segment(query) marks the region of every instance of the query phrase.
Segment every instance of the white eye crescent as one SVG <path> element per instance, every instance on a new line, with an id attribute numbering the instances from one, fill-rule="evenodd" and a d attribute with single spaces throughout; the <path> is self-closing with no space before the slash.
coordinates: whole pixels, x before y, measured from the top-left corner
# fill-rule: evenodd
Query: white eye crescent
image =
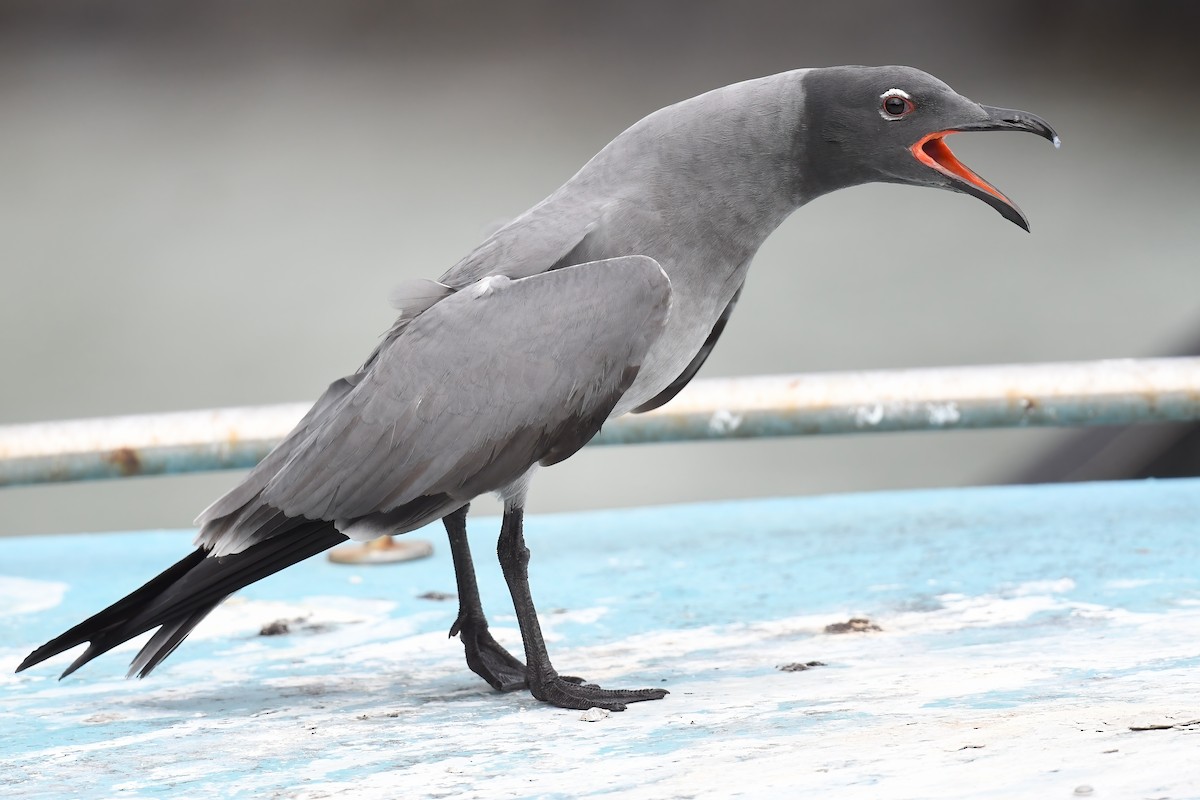
<path id="1" fill-rule="evenodd" d="M 894 88 L 885 92 L 880 96 L 881 104 L 879 108 L 880 115 L 887 120 L 896 120 L 906 116 L 915 110 L 915 105 L 905 90 Z"/>

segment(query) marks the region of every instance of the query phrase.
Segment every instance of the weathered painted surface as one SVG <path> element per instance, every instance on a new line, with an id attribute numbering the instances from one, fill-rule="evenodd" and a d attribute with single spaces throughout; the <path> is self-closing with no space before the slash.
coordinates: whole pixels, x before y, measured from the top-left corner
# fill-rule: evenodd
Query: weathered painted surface
<path id="1" fill-rule="evenodd" d="M 386 567 L 345 567 L 317 558 L 250 588 L 218 610 L 151 679 L 123 680 L 132 645 L 100 659 L 61 684 L 54 680 L 68 656 L 16 676 L 10 671 L 31 648 L 114 599 L 186 552 L 191 533 L 169 532 L 3 540 L 0 546 L 0 797 L 575 797 L 611 794 L 625 797 L 1200 798 L 1200 480 L 1078 486 L 872 494 L 530 517 L 533 584 L 558 668 L 612 685 L 670 687 L 670 697 L 607 716 L 548 708 L 524 694 L 497 695 L 465 670 L 457 641 L 445 638 L 455 604 L 420 597 L 455 586 L 445 547 L 433 559 Z M 499 640 L 516 645 L 515 626 L 498 571 L 488 557 L 496 520 L 473 520 L 482 591 Z M 883 631 L 832 635 L 823 628 L 854 616 L 870 617 Z M 287 635 L 259 636 L 264 624 L 291 619 Z M 811 660 L 825 665 L 790 673 L 778 667 Z"/>

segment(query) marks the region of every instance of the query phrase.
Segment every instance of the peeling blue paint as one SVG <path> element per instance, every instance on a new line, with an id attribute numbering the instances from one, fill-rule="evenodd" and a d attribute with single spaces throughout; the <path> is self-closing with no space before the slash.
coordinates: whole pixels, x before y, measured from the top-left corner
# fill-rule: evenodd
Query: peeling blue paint
<path id="1" fill-rule="evenodd" d="M 27 651 L 143 582 L 191 548 L 189 530 L 0 540 L 0 578 L 27 595 L 0 616 L 0 797 L 125 796 L 579 797 L 612 794 L 633 797 L 779 795 L 911 797 L 1067 796 L 1081 782 L 1113 796 L 1200 796 L 1191 715 L 1200 689 L 1200 480 L 909 492 L 709 504 L 529 517 L 532 582 L 559 669 L 615 685 L 668 687 L 670 696 L 591 723 L 517 694 L 495 694 L 465 669 L 457 641 L 445 639 L 456 604 L 419 599 L 424 592 L 454 590 L 447 548 L 427 560 L 386 567 L 350 567 L 315 558 L 242 591 L 146 682 L 123 681 L 130 649 L 108 654 L 60 684 L 53 665 L 8 675 Z M 471 520 L 483 597 L 500 639 L 519 648 L 503 580 L 489 558 L 498 520 Z M 824 625 L 869 616 L 883 632 L 829 635 Z M 284 636 L 258 636 L 262 623 L 311 613 Z M 1129 731 L 1142 718 L 1180 726 L 1146 735 Z M 827 665 L 789 674 L 778 666 L 812 659 Z"/>

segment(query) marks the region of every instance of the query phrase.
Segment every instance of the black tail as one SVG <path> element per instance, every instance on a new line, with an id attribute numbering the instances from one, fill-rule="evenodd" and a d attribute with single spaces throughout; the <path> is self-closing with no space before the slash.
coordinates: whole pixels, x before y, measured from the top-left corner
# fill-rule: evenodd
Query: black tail
<path id="1" fill-rule="evenodd" d="M 129 595 L 35 650 L 16 668 L 19 672 L 87 641 L 90 646 L 61 674 L 64 678 L 87 662 L 145 631 L 160 627 L 133 660 L 129 674 L 145 677 L 182 642 L 194 627 L 227 596 L 252 583 L 347 540 L 330 522 L 298 520 L 299 525 L 235 554 L 208 558 L 206 548 L 198 549 Z"/>

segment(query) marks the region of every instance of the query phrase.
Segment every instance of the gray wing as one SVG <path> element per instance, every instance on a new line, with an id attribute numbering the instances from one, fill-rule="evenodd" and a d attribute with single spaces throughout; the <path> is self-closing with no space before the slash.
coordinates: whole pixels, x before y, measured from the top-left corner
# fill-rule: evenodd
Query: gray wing
<path id="1" fill-rule="evenodd" d="M 489 275 L 499 274 L 513 279 L 526 277 L 572 264 L 571 255 L 590 233 L 603 224 L 607 208 L 604 204 L 575 201 L 556 193 L 497 231 L 441 276 L 438 282 L 454 289 L 471 284 Z"/>
<path id="2" fill-rule="evenodd" d="M 632 410 L 632 413 L 641 413 L 660 407 L 672 399 L 693 379 L 712 351 L 724 330 L 744 288 L 744 283 L 737 290 L 717 321 L 700 350 L 679 376 L 655 397 Z"/>
<path id="3" fill-rule="evenodd" d="M 220 501 L 214 507 L 227 516 L 206 515 L 198 543 L 213 547 L 213 555 L 236 552 L 285 528 L 281 519 L 332 520 L 344 534 L 365 538 L 389 531 L 410 530 L 456 508 L 477 495 L 507 486 L 536 463 L 551 464 L 570 456 L 594 435 L 635 377 L 645 355 L 662 330 L 669 309 L 670 283 L 656 262 L 645 256 L 629 256 L 566 268 L 517 280 L 492 275 L 433 305 L 382 346 L 355 380 L 336 383 L 291 437 L 288 451 L 274 458 L 270 476 L 229 493 L 235 501 L 249 494 L 243 505 L 231 511 Z"/>
<path id="4" fill-rule="evenodd" d="M 363 377 L 365 373 L 361 371 L 353 375 L 341 378 L 331 384 L 291 432 L 256 465 L 239 484 L 200 513 L 194 523 L 199 525 L 236 512 L 255 497 L 277 471 L 281 468 L 298 445 L 311 435 L 316 426 L 329 414 Z M 375 358 L 379 351 L 375 350 L 370 359 Z"/>
<path id="5" fill-rule="evenodd" d="M 523 278 L 579 263 L 575 257 L 587 236 L 602 223 L 606 207 L 601 204 L 577 203 L 567 207 L 555 194 L 493 233 L 474 250 L 447 271 L 436 281 L 417 279 L 404 282 L 393 290 L 389 300 L 401 314 L 387 336 L 395 337 L 414 319 L 445 298 L 490 275 L 500 275 L 513 279 Z"/>

